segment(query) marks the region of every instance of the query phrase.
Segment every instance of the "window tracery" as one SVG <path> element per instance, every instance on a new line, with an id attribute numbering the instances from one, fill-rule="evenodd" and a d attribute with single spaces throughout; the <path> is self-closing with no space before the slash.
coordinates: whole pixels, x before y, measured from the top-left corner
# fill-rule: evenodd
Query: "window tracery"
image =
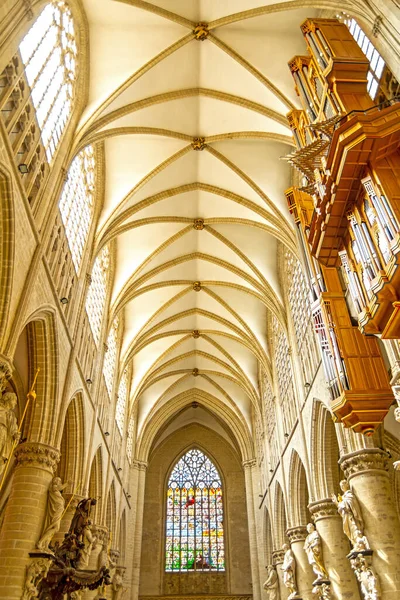
<path id="1" fill-rule="evenodd" d="M 102 250 L 95 260 L 91 276 L 91 281 L 88 292 L 86 302 L 86 309 L 91 329 L 96 345 L 98 345 L 100 336 L 102 319 L 105 306 L 107 287 L 107 277 L 109 265 L 109 246 L 107 245 Z"/>
<path id="2" fill-rule="evenodd" d="M 62 192 L 59 203 L 59 207 L 74 265 L 76 272 L 80 271 L 79 270 L 93 215 L 95 186 L 95 161 L 94 150 L 92 146 L 87 146 L 74 158 L 68 171 L 67 179 Z"/>
<path id="3" fill-rule="evenodd" d="M 276 422 L 275 403 L 272 387 L 269 381 L 264 376 L 263 387 L 263 397 L 265 417 L 266 429 L 269 446 L 269 470 L 272 471 L 274 470 L 279 461 L 279 447 Z"/>
<path id="4" fill-rule="evenodd" d="M 133 415 L 131 415 L 129 421 L 127 436 L 127 441 L 126 452 L 129 463 L 133 462 L 132 461 L 133 449 L 134 424 L 134 420 Z"/>
<path id="5" fill-rule="evenodd" d="M 123 374 L 119 385 L 116 406 L 116 420 L 117 426 L 122 437 L 123 434 L 125 419 L 125 414 L 126 404 L 128 392 L 128 375 L 126 369 Z"/>
<path id="6" fill-rule="evenodd" d="M 169 476 L 167 494 L 166 537 L 166 557 L 165 570 L 175 572 L 200 571 L 225 571 L 223 515 L 222 483 L 219 473 L 211 461 L 199 449 L 191 449 L 177 463 Z"/>
<path id="7" fill-rule="evenodd" d="M 275 316 L 272 322 L 272 328 L 274 340 L 274 355 L 279 394 L 279 399 L 282 410 L 285 434 L 290 434 L 296 418 L 296 404 L 293 377 L 293 373 L 290 356 L 290 351 L 286 335 Z"/>
<path id="8" fill-rule="evenodd" d="M 115 317 L 110 330 L 107 340 L 107 349 L 104 358 L 103 369 L 103 373 L 109 397 L 111 398 L 113 386 L 115 371 L 117 355 L 118 341 L 118 336 L 119 318 Z"/>

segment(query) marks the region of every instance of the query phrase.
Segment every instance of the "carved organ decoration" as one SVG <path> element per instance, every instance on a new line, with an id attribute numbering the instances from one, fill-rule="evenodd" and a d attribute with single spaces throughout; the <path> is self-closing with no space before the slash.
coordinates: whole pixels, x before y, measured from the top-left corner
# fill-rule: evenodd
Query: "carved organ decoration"
<path id="1" fill-rule="evenodd" d="M 379 334 L 384 338 L 400 338 L 400 273 L 398 269 L 400 206 L 400 104 L 396 98 L 389 98 L 382 86 L 386 85 L 379 77 L 387 76 L 388 68 L 377 62 L 384 62 L 370 41 L 351 18 L 346 24 L 336 19 L 307 19 L 301 27 L 309 53 L 305 56 L 296 56 L 288 64 L 304 110 L 292 110 L 287 117 L 298 149 L 286 158 L 303 176 L 302 186 L 286 191 L 289 208 L 296 222 L 298 237 L 314 299 L 312 309 L 326 376 L 332 399 L 332 409 L 337 419 L 355 431 L 371 435 L 383 419 L 393 400 L 386 368 L 376 338 L 362 334 Z"/>

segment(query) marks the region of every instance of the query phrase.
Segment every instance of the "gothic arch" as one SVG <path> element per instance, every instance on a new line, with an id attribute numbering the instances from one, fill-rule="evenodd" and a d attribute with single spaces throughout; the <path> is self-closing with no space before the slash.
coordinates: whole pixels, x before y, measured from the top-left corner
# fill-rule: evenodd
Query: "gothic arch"
<path id="1" fill-rule="evenodd" d="M 269 565 L 272 564 L 272 553 L 274 549 L 273 546 L 273 537 L 272 533 L 271 522 L 268 509 L 265 506 L 264 511 L 264 557 L 265 565 Z"/>
<path id="2" fill-rule="evenodd" d="M 118 543 L 118 547 L 120 554 L 120 558 L 119 560 L 120 564 L 125 565 L 126 555 L 126 510 L 124 509 L 120 520 L 119 529 Z"/>
<path id="3" fill-rule="evenodd" d="M 71 400 L 65 413 L 63 426 L 60 443 L 61 457 L 58 469 L 59 474 L 63 481 L 71 481 L 74 490 L 77 485 L 80 494 L 82 490 L 83 478 L 85 439 L 84 407 L 82 395 L 79 391 Z"/>
<path id="4" fill-rule="evenodd" d="M 297 452 L 292 450 L 289 472 L 289 505 L 290 525 L 291 527 L 300 526 L 305 526 L 310 520 L 310 514 L 308 510 L 308 506 L 310 499 L 305 468 Z"/>
<path id="5" fill-rule="evenodd" d="M 92 461 L 89 479 L 89 496 L 96 499 L 97 501 L 93 515 L 93 519 L 96 524 L 100 524 L 101 517 L 102 513 L 103 499 L 103 465 L 102 448 L 100 445 Z"/>
<path id="6" fill-rule="evenodd" d="M 278 482 L 275 484 L 274 503 L 274 521 L 273 525 L 274 533 L 274 550 L 280 550 L 286 541 L 286 533 L 288 526 L 285 503 L 283 492 L 280 484 Z"/>
<path id="7" fill-rule="evenodd" d="M 319 401 L 314 400 L 312 423 L 311 442 L 311 470 L 314 476 L 315 495 L 316 499 L 330 498 L 339 489 L 340 469 L 338 464 L 339 458 L 339 448 L 335 425 L 334 424 L 329 410 Z"/>
<path id="8" fill-rule="evenodd" d="M 111 535 L 115 537 L 116 531 L 116 502 L 115 485 L 113 480 L 110 487 L 107 498 L 106 512 L 105 519 L 105 523 Z"/>

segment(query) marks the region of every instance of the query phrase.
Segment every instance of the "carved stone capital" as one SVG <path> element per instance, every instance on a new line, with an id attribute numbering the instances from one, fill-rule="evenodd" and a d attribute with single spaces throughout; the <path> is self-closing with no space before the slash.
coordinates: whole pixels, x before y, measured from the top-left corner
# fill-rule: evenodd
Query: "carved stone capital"
<path id="1" fill-rule="evenodd" d="M 246 460 L 242 462 L 242 465 L 245 470 L 253 468 L 255 465 L 256 467 L 256 459 L 249 459 L 251 460 Z"/>
<path id="2" fill-rule="evenodd" d="M 388 473 L 388 456 L 386 452 L 382 450 L 374 448 L 369 449 L 364 449 L 345 455 L 340 458 L 339 463 L 348 481 L 353 477 L 362 473 L 377 471 L 384 473 Z"/>
<path id="3" fill-rule="evenodd" d="M 296 526 L 298 527 L 294 527 L 287 529 L 286 534 L 289 539 L 290 543 L 299 542 L 299 541 L 303 541 L 306 539 L 307 535 L 307 530 L 305 526 Z"/>
<path id="4" fill-rule="evenodd" d="M 308 507 L 314 521 L 315 522 L 325 518 L 330 518 L 334 517 L 336 518 L 340 518 L 340 515 L 338 513 L 337 507 L 330 498 L 326 498 L 328 499 L 324 499 L 310 503 Z"/>
<path id="5" fill-rule="evenodd" d="M 143 461 L 135 460 L 132 461 L 132 466 L 140 471 L 146 471 L 147 467 L 147 463 Z"/>
<path id="6" fill-rule="evenodd" d="M 278 564 L 282 564 L 284 559 L 284 551 L 282 550 L 276 550 L 272 552 L 272 563 L 275 567 Z"/>
<path id="7" fill-rule="evenodd" d="M 26 442 L 16 447 L 17 448 L 15 452 L 16 464 L 17 467 L 21 467 L 26 466 L 40 468 L 48 471 L 52 473 L 55 473 L 57 465 L 60 459 L 60 451 L 53 447 L 36 442 Z"/>

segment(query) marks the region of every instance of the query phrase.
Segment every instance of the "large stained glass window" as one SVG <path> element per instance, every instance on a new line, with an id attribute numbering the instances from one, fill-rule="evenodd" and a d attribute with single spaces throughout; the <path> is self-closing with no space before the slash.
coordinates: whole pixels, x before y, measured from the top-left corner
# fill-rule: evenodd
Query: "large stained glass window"
<path id="1" fill-rule="evenodd" d="M 225 571 L 223 521 L 223 503 L 221 478 L 216 468 L 210 460 L 198 449 L 191 449 L 177 463 L 173 469 L 168 482 L 166 528 L 166 571 L 172 572 L 203 571 Z"/>

